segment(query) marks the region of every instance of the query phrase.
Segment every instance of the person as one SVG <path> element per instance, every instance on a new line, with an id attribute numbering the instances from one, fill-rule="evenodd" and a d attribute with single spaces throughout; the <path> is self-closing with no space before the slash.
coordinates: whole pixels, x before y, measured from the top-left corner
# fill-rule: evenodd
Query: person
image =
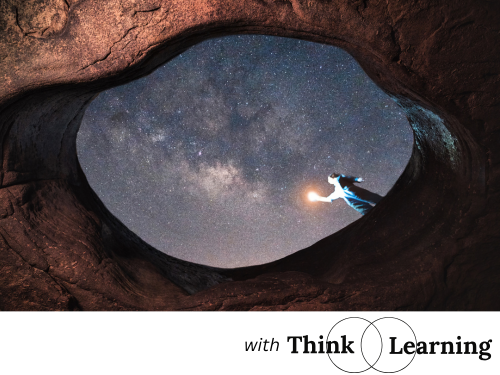
<path id="1" fill-rule="evenodd" d="M 333 173 L 328 178 L 328 182 L 336 187 L 335 188 L 334 192 L 327 197 L 322 197 L 317 195 L 313 195 L 311 200 L 315 201 L 332 202 L 339 198 L 343 198 L 349 206 L 364 215 L 373 208 L 372 204 L 375 205 L 384 197 L 353 184 L 365 181 L 362 178 L 349 176 L 341 174 Z"/>

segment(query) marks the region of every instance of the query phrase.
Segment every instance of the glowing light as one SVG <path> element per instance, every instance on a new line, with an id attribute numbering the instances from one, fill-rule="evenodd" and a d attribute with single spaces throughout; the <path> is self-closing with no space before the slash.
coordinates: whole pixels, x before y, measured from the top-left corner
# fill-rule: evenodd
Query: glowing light
<path id="1" fill-rule="evenodd" d="M 319 197 L 317 193 L 313 192 L 309 192 L 308 195 L 308 199 L 313 202 L 317 201 L 318 197 Z"/>

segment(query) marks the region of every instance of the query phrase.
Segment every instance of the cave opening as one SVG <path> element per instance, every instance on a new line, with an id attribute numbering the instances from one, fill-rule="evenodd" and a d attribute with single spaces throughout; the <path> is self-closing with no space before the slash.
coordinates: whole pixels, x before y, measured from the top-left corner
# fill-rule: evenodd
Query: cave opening
<path id="1" fill-rule="evenodd" d="M 154 247 L 171 255 L 191 262 L 220 267 L 239 267 L 270 262 L 307 247 L 362 217 L 340 200 L 331 204 L 309 203 L 306 197 L 311 188 L 326 196 L 333 190 L 326 180 L 330 173 L 337 172 L 364 177 L 364 187 L 384 196 L 390 190 L 408 163 L 413 145 L 413 135 L 403 111 L 392 99 L 373 83 L 350 55 L 336 47 L 293 39 L 255 35 L 246 35 L 212 39 L 196 45 L 143 79 L 100 93 L 87 110 L 77 137 L 78 158 L 90 184 L 110 211 L 129 228 Z"/>

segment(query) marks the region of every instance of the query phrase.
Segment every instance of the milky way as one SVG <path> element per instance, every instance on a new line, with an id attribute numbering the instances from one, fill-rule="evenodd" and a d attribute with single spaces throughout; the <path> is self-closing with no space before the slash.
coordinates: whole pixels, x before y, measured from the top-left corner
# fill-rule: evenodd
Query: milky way
<path id="1" fill-rule="evenodd" d="M 88 108 L 77 139 L 78 155 L 90 184 L 113 214 L 148 243 L 170 255 L 193 262 L 222 267 L 236 267 L 267 262 L 283 257 L 308 246 L 346 226 L 362 216 L 340 200 L 330 203 L 307 202 L 307 193 L 313 190 L 325 196 L 334 190 L 326 181 L 329 174 L 336 172 L 364 177 L 363 187 L 382 195 L 389 191 L 408 163 L 413 140 L 408 121 L 398 106 L 370 80 L 351 56 L 335 47 L 290 39 L 264 36 L 234 36 L 206 41 L 188 50 L 143 79 L 101 93 Z"/>

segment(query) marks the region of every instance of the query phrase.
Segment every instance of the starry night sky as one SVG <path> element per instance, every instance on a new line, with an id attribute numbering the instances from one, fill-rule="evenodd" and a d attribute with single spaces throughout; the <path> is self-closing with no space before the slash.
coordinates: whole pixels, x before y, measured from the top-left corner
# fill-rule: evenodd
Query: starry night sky
<path id="1" fill-rule="evenodd" d="M 193 47 L 145 78 L 101 93 L 87 109 L 77 139 L 78 157 L 90 184 L 113 214 L 149 244 L 173 256 L 193 262 L 222 267 L 236 267 L 263 263 L 278 259 L 311 245 L 361 217 L 341 199 L 332 203 L 308 202 L 306 195 L 311 189 L 326 197 L 334 189 L 327 181 L 327 175 L 336 172 L 365 178 L 361 186 L 382 195 L 387 193 L 405 168 L 411 153 L 413 138 L 407 119 L 397 105 L 369 79 L 352 57 L 340 48 L 285 38 L 252 35 L 228 37 L 206 41 Z"/>

